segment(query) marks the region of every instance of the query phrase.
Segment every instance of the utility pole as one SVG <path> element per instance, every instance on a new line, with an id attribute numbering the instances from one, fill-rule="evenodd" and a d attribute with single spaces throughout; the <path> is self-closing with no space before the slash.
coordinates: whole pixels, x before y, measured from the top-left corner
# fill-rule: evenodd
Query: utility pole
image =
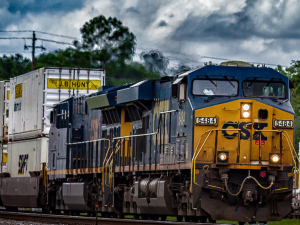
<path id="1" fill-rule="evenodd" d="M 35 31 L 33 31 L 32 44 L 32 46 L 27 46 L 25 42 L 24 49 L 24 50 L 28 50 L 29 47 L 32 48 L 32 67 L 31 69 L 32 71 L 35 70 L 35 49 L 37 48 L 41 48 L 42 51 L 44 51 L 47 49 L 42 46 L 44 45 L 38 46 L 36 46 L 35 43 L 37 39 L 35 33 Z"/>
<path id="2" fill-rule="evenodd" d="M 36 39 L 35 35 L 35 31 L 33 31 L 32 46 L 32 72 L 35 68 L 35 43 Z"/>

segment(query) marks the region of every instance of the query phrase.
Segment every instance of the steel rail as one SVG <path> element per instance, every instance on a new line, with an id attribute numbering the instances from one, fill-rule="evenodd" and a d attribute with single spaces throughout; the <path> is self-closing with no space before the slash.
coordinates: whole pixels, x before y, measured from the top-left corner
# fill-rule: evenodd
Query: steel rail
<path id="1" fill-rule="evenodd" d="M 18 212 L 0 211 L 0 219 L 4 219 L 20 221 L 45 222 L 51 223 L 66 224 L 96 224 L 96 217 L 74 216 L 64 215 L 44 214 L 40 213 L 24 212 Z M 106 225 L 115 225 L 119 224 L 122 225 L 137 224 L 158 225 L 160 224 L 165 225 L 196 225 L 194 224 L 201 225 L 214 225 L 217 223 L 208 223 L 186 222 L 167 221 L 151 220 L 147 220 L 129 219 L 109 218 L 97 217 L 97 224 Z M 222 224 L 218 223 L 218 225 L 230 225 L 228 224 Z"/>

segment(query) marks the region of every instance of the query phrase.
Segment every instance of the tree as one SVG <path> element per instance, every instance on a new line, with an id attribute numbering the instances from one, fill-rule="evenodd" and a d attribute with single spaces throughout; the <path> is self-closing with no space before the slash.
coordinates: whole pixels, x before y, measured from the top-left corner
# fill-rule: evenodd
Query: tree
<path id="1" fill-rule="evenodd" d="M 25 58 L 20 54 L 16 54 L 14 55 L 8 56 L 4 55 L 3 57 L 0 57 L 0 80 L 7 80 L 15 76 L 26 73 L 26 72 L 30 71 L 30 66 L 31 62 L 30 59 L 26 58 Z"/>
<path id="2" fill-rule="evenodd" d="M 81 51 L 77 49 L 69 48 L 68 48 L 64 50 L 59 49 L 49 53 L 44 53 L 40 55 L 36 58 L 36 68 L 40 68 L 45 66 L 60 67 L 71 67 L 92 68 L 99 68 L 99 67 L 95 61 L 94 63 L 93 53 L 89 51 Z"/>
<path id="3" fill-rule="evenodd" d="M 122 22 L 115 18 L 110 17 L 107 19 L 102 15 L 101 15 L 92 19 L 88 22 L 86 22 L 80 30 L 82 35 L 82 44 L 79 44 L 79 42 L 74 42 L 79 49 L 93 51 L 95 57 L 99 60 L 101 65 L 105 66 L 109 62 L 118 60 L 121 62 L 130 58 L 134 55 L 135 39 L 134 33 L 130 32 L 128 28 L 122 25 Z"/>
<path id="4" fill-rule="evenodd" d="M 291 94 L 290 98 L 291 104 L 295 112 L 295 126 L 294 124 L 295 130 L 295 146 L 294 146 L 297 152 L 299 152 L 299 148 L 300 136 L 300 61 L 296 60 L 291 61 L 291 66 L 285 69 L 284 69 L 280 66 L 277 67 L 276 70 L 289 77 L 294 87 L 295 88 L 291 89 Z"/>
<path id="5" fill-rule="evenodd" d="M 140 54 L 140 58 L 144 61 L 146 67 L 149 72 L 152 72 L 160 74 L 162 76 L 166 76 L 167 74 L 167 67 L 169 63 L 169 60 L 159 51 L 155 50 L 151 50 L 148 52 L 143 52 Z"/>

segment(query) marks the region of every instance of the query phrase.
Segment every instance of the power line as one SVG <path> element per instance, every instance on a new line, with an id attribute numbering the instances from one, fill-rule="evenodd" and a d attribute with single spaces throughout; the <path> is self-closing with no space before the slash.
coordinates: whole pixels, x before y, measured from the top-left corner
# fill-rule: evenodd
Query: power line
<path id="1" fill-rule="evenodd" d="M 66 42 L 58 41 L 57 41 L 49 39 L 36 38 L 36 40 L 46 41 L 47 42 L 51 42 L 59 44 L 73 45 L 74 44 Z M 33 38 L 29 37 L 0 37 L 0 39 L 27 39 L 31 40 Z"/>
<path id="2" fill-rule="evenodd" d="M 35 31 L 37 33 L 45 34 L 54 36 L 66 38 L 79 40 L 79 38 L 70 36 L 56 34 L 42 31 Z M 0 32 L 5 32 L 18 33 L 33 32 L 34 32 L 34 30 L 24 30 L 10 31 L 0 30 Z"/>
<path id="3" fill-rule="evenodd" d="M 37 40 L 43 40 L 41 41 L 51 42 L 59 44 L 73 45 L 74 44 L 60 41 L 56 41 L 48 39 L 45 39 L 37 38 Z"/>
<path id="4" fill-rule="evenodd" d="M 0 37 L 0 39 L 33 39 L 30 37 Z"/>
<path id="5" fill-rule="evenodd" d="M 64 35 L 60 35 L 46 32 L 39 31 L 35 31 L 38 33 L 46 34 L 54 36 L 67 38 L 79 40 L 79 38 L 68 36 Z"/>

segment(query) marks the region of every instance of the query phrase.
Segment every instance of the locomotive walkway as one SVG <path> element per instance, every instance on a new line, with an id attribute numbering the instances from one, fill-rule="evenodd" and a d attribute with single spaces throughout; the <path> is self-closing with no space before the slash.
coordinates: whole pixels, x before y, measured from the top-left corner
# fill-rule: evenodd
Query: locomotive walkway
<path id="1" fill-rule="evenodd" d="M 140 224 L 142 223 L 146 225 L 161 225 L 159 224 L 168 225 L 186 225 L 190 224 L 191 225 L 199 224 L 212 225 L 216 223 L 207 223 L 185 222 L 163 221 L 142 220 L 130 219 L 107 218 L 98 217 L 96 221 L 96 217 L 73 216 L 65 215 L 42 214 L 40 213 L 16 212 L 0 211 L 0 219 L 5 219 L 23 221 L 40 222 L 44 223 L 61 224 L 74 224 L 83 225 L 87 224 L 110 225 L 121 225 Z M 229 225 L 227 224 L 217 224 L 220 225 Z"/>

